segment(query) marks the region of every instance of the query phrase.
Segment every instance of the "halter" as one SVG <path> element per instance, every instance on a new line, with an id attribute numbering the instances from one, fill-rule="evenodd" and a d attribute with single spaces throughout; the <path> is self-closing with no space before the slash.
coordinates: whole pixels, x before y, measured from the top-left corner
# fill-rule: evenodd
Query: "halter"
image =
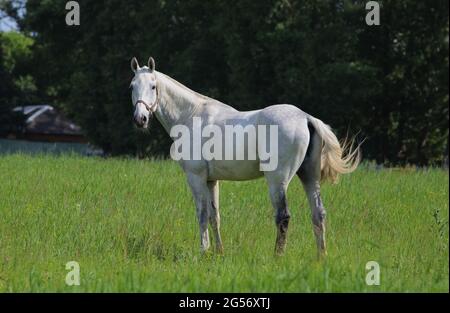
<path id="1" fill-rule="evenodd" d="M 135 106 L 135 107 L 140 103 L 142 103 L 144 105 L 148 112 L 152 114 L 153 113 L 156 111 L 158 103 L 159 103 L 159 95 L 158 88 L 156 85 L 156 98 L 154 103 L 150 105 L 145 102 L 144 100 L 140 100 L 136 101 Z"/>

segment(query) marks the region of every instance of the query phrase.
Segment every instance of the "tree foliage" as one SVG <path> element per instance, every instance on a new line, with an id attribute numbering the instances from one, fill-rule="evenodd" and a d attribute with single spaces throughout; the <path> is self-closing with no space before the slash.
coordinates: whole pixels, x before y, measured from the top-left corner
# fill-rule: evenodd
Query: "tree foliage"
<path id="1" fill-rule="evenodd" d="M 12 131 L 17 131 L 23 122 L 19 115 L 12 111 L 15 106 L 22 105 L 31 104 L 39 99 L 34 79 L 29 70 L 32 57 L 31 47 L 33 44 L 33 40 L 17 32 L 5 32 L 0 34 L 0 135 L 5 135 Z"/>
<path id="2" fill-rule="evenodd" d="M 80 123 L 91 140 L 111 154 L 135 154 L 144 155 L 167 154 L 170 139 L 156 122 L 149 134 L 136 131 L 132 125 L 132 110 L 128 85 L 132 77 L 129 65 L 131 57 L 135 56 L 144 63 L 150 54 L 155 58 L 158 69 L 199 92 L 216 98 L 241 110 L 258 109 L 274 103 L 291 103 L 323 120 L 335 128 L 340 137 L 357 132 L 368 139 L 363 146 L 364 156 L 380 163 L 399 163 L 434 164 L 442 160 L 448 148 L 448 1 L 438 0 L 423 2 L 411 0 L 381 0 L 381 25 L 368 27 L 365 22 L 365 1 L 351 0 L 326 1 L 322 0 L 244 0 L 236 1 L 214 0 L 205 1 L 197 0 L 108 1 L 90 0 L 79 1 L 81 9 L 81 26 L 71 28 L 65 24 L 65 0 L 29 0 L 26 4 L 26 15 L 18 21 L 22 30 L 34 38 L 34 71 L 38 88 L 45 91 L 45 97 L 61 107 Z"/>

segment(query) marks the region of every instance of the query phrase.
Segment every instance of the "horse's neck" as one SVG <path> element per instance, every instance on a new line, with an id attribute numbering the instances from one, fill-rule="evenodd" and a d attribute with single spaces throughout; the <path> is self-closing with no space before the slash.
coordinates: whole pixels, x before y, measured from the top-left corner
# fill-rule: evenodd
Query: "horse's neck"
<path id="1" fill-rule="evenodd" d="M 162 73 L 158 72 L 156 77 L 159 93 L 159 101 L 158 108 L 155 114 L 158 119 L 167 132 L 170 133 L 170 129 L 175 125 L 185 125 L 188 123 L 188 119 L 192 117 L 197 111 L 200 105 L 202 96 L 191 90 Z"/>

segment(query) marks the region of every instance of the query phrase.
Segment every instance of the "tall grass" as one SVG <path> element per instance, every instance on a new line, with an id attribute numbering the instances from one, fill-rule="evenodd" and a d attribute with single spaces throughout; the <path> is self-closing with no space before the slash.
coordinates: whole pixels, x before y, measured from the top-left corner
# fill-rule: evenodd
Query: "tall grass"
<path id="1" fill-rule="evenodd" d="M 328 258 L 324 261 L 318 261 L 306 197 L 296 177 L 291 183 L 288 196 L 292 216 L 286 255 L 276 258 L 273 253 L 276 232 L 266 184 L 264 179 L 246 182 L 221 182 L 221 199 L 222 231 L 225 253 L 222 257 L 212 254 L 201 256 L 199 252 L 198 228 L 192 199 L 182 170 L 172 161 L 149 161 L 85 158 L 77 156 L 27 156 L 18 154 L 0 157 L 0 292 L 42 291 L 87 292 L 139 291 L 144 292 L 372 292 L 386 291 L 407 292 L 449 292 L 448 202 L 449 190 L 449 172 L 441 170 L 388 169 L 377 171 L 364 166 L 351 175 L 342 177 L 338 185 L 324 185 L 322 189 L 323 200 L 328 212 Z M 80 264 L 81 286 L 67 286 L 65 264 L 72 260 Z M 381 272 L 380 286 L 366 286 L 367 261 L 378 261 Z"/>

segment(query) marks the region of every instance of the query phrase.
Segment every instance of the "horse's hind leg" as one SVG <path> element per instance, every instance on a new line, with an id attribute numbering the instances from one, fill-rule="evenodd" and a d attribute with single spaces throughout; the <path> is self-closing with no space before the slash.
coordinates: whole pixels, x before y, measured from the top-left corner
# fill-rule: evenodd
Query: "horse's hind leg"
<path id="1" fill-rule="evenodd" d="M 308 198 L 309 204 L 311 209 L 313 228 L 318 249 L 319 257 L 324 256 L 328 253 L 326 252 L 325 229 L 325 220 L 326 212 L 320 195 L 321 161 L 321 149 L 322 145 L 320 137 L 314 134 L 311 139 L 307 154 L 297 174 L 300 178 Z"/>
<path id="2" fill-rule="evenodd" d="M 326 228 L 325 222 L 326 212 L 320 194 L 320 186 L 318 181 L 307 180 L 303 182 L 305 191 L 306 191 L 309 203 L 311 208 L 312 220 L 313 228 L 319 255 L 319 257 L 327 255 L 326 246 L 325 234 Z"/>
<path id="3" fill-rule="evenodd" d="M 210 192 L 211 205 L 208 207 L 210 208 L 209 217 L 210 224 L 214 233 L 216 252 L 223 253 L 223 247 L 220 232 L 220 223 L 219 200 L 219 185 L 218 181 L 209 181 L 208 184 L 209 194 Z"/>
<path id="4" fill-rule="evenodd" d="M 287 193 L 288 185 L 297 172 L 303 160 L 306 153 L 306 146 L 305 142 L 309 141 L 307 130 L 305 136 L 303 129 L 299 128 L 300 133 L 298 133 L 294 139 L 294 144 L 290 136 L 279 139 L 284 143 L 283 147 L 284 149 L 283 154 L 279 157 L 277 169 L 273 171 L 266 171 L 264 174 L 269 186 L 270 195 L 272 204 L 275 210 L 275 219 L 277 230 L 277 235 L 275 249 L 275 253 L 279 255 L 283 254 L 287 243 L 287 234 L 291 215 L 288 208 Z"/>
<path id="5" fill-rule="evenodd" d="M 286 195 L 287 191 L 287 184 L 270 182 L 268 179 L 269 184 L 269 188 L 271 201 L 273 206 L 275 210 L 275 219 L 277 230 L 277 234 L 275 248 L 275 253 L 279 255 L 283 254 L 287 243 L 287 235 L 290 217 L 290 213 L 288 208 Z"/>

